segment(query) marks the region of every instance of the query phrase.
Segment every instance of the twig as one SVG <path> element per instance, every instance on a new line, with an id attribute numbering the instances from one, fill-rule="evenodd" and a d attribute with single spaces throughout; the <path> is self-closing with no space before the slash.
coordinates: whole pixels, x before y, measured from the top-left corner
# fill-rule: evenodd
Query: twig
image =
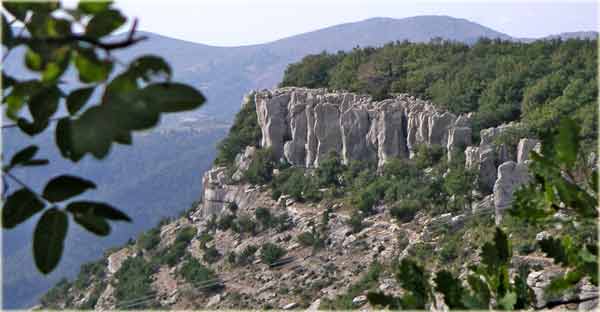
<path id="1" fill-rule="evenodd" d="M 7 176 L 20 185 L 24 188 L 28 190 L 41 200 L 47 203 L 48 202 L 43 196 L 39 194 L 34 190 L 18 178 L 9 172 L 3 172 L 4 175 Z"/>

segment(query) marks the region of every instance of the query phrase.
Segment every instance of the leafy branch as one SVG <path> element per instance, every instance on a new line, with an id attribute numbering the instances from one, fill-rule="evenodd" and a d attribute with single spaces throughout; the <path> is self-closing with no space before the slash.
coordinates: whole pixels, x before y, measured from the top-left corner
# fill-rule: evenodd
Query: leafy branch
<path id="1" fill-rule="evenodd" d="M 31 80 L 12 76 L 2 68 L 2 101 L 7 117 L 14 122 L 1 128 L 16 128 L 31 137 L 46 131 L 50 123 L 55 123 L 54 139 L 62 157 L 77 163 L 87 155 L 102 159 L 108 155 L 113 144 L 132 145 L 134 132 L 156 127 L 162 114 L 198 109 L 205 101 L 204 95 L 191 86 L 171 81 L 172 73 L 170 65 L 160 57 L 152 55 L 141 55 L 128 64 L 123 64 L 111 56 L 109 52 L 134 45 L 148 38 L 136 35 L 138 21 L 134 21 L 125 39 L 113 42 L 102 40 L 126 23 L 127 19 L 107 1 L 103 2 L 82 1 L 75 9 L 64 9 L 59 2 L 2 2 L 2 45 L 7 51 L 4 57 L 17 47 L 24 46 L 26 50 L 23 60 L 27 68 L 38 74 Z M 39 271 L 47 275 L 57 266 L 62 255 L 69 222 L 69 213 L 77 224 L 96 235 L 105 236 L 111 232 L 109 221 L 132 221 L 126 214 L 106 203 L 73 199 L 85 192 L 97 188 L 94 183 L 84 178 L 68 175 L 51 176 L 40 194 L 35 191 L 10 171 L 14 169 L 48 165 L 48 160 L 34 158 L 39 148 L 32 144 L 16 153 L 8 165 L 3 166 L 3 178 L 12 180 L 21 187 L 7 196 L 2 208 L 2 225 L 4 229 L 11 229 L 42 212 L 34 231 L 33 255 Z M 75 69 L 79 87 L 68 92 L 58 87 L 65 82 L 63 76 L 71 65 Z M 66 106 L 69 115 L 58 117 L 54 116 L 62 104 Z M 25 26 L 15 35 L 11 27 L 17 20 Z M 114 63 L 125 65 L 123 71 L 115 72 Z M 84 32 L 73 33 L 74 25 L 82 27 Z M 14 19 L 9 23 L 7 11 Z M 29 114 L 22 113 L 26 107 Z"/>

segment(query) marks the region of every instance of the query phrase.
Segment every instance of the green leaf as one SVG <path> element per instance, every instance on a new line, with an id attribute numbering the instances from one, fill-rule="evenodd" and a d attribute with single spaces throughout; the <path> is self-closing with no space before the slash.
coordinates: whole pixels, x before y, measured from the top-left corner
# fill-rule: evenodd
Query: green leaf
<path id="1" fill-rule="evenodd" d="M 193 88 L 184 84 L 164 82 L 166 83 L 163 83 L 152 84 L 141 90 L 141 97 L 145 100 L 149 102 L 153 110 L 157 112 L 177 112 L 191 110 L 200 107 L 205 102 L 205 98 L 200 92 Z"/>
<path id="2" fill-rule="evenodd" d="M 70 130 L 71 122 L 67 116 L 58 120 L 57 125 L 55 129 L 55 140 L 56 144 L 60 151 L 62 156 L 69 159 L 74 160 L 72 153 L 71 138 L 71 134 Z"/>
<path id="3" fill-rule="evenodd" d="M 596 193 L 599 191 L 598 188 L 598 173 L 595 169 L 594 171 L 592 171 L 589 181 L 590 186 L 593 192 Z"/>
<path id="4" fill-rule="evenodd" d="M 36 145 L 31 145 L 21 150 L 16 154 L 12 157 L 9 167 L 11 168 L 23 163 L 32 159 L 38 151 L 39 149 Z"/>
<path id="5" fill-rule="evenodd" d="M 80 1 L 77 8 L 87 14 L 94 14 L 99 13 L 106 10 L 112 5 L 112 1 Z"/>
<path id="6" fill-rule="evenodd" d="M 25 133 L 31 136 L 37 135 L 38 134 L 44 131 L 47 127 L 49 123 L 48 120 L 43 121 L 39 121 L 35 120 L 34 122 L 29 122 L 27 119 L 23 118 L 19 118 L 17 121 L 17 126 Z"/>
<path id="7" fill-rule="evenodd" d="M 90 189 L 94 189 L 96 185 L 92 182 L 78 177 L 67 175 L 61 175 L 49 181 L 45 187 L 43 193 L 43 197 L 52 202 L 59 202 L 78 195 Z"/>
<path id="8" fill-rule="evenodd" d="M 89 87 L 77 89 L 71 92 L 66 99 L 66 103 L 69 114 L 74 115 L 82 108 L 89 99 L 93 92 L 96 87 Z"/>
<path id="9" fill-rule="evenodd" d="M 508 292 L 507 294 L 498 301 L 498 306 L 505 310 L 512 310 L 517 301 L 517 294 L 514 292 Z"/>
<path id="10" fill-rule="evenodd" d="M 100 217 L 96 216 L 92 214 L 74 214 L 74 221 L 79 224 L 87 230 L 97 235 L 102 236 L 107 236 L 110 232 L 111 229 L 110 226 L 106 220 Z"/>
<path id="11" fill-rule="evenodd" d="M 107 9 L 109 10 L 104 10 L 94 15 L 87 25 L 85 31 L 86 35 L 97 38 L 102 37 L 111 33 L 120 27 L 126 22 L 126 18 L 117 10 L 111 9 Z"/>
<path id="12" fill-rule="evenodd" d="M 79 50 L 75 55 L 75 65 L 79 73 L 79 77 L 82 82 L 87 83 L 92 83 L 97 82 L 104 81 L 108 78 L 113 67 L 113 63 L 109 61 L 104 61 L 100 60 L 94 51 L 90 49 L 86 50 Z"/>
<path id="13" fill-rule="evenodd" d="M 579 127 L 575 121 L 569 118 L 563 118 L 560 123 L 557 137 L 555 139 L 555 150 L 558 161 L 567 167 L 572 167 L 576 161 L 579 147 L 578 140 L 579 131 Z"/>
<path id="14" fill-rule="evenodd" d="M 71 121 L 69 129 L 70 137 L 69 152 L 72 160 L 77 160 L 87 153 L 90 153 L 99 159 L 104 158 L 108 153 L 115 135 L 119 128 L 116 124 L 115 120 L 117 116 L 110 114 L 110 109 L 103 105 L 92 107 L 84 112 L 78 119 Z"/>
<path id="15" fill-rule="evenodd" d="M 41 71 L 44 66 L 43 60 L 40 54 L 39 54 L 35 52 L 30 49 L 27 49 L 25 56 L 25 63 L 28 69 L 35 71 Z"/>
<path id="16" fill-rule="evenodd" d="M 462 300 L 462 295 L 465 291 L 461 284 L 461 281 L 457 278 L 455 278 L 449 271 L 443 270 L 437 273 L 434 280 L 436 285 L 436 290 L 444 295 L 444 300 L 450 309 L 464 309 L 466 308 Z"/>
<path id="17" fill-rule="evenodd" d="M 162 58 L 158 56 L 150 55 L 145 55 L 133 61 L 130 65 L 129 71 L 137 77 L 141 78 L 147 82 L 151 81 L 152 77 L 156 76 L 165 75 L 168 80 L 171 79 L 172 73 L 171 68 L 167 62 Z"/>
<path id="18" fill-rule="evenodd" d="M 58 108 L 61 95 L 61 90 L 54 86 L 43 91 L 38 93 L 30 100 L 28 105 L 30 113 L 36 122 L 42 124 L 48 121 L 50 117 L 55 114 Z"/>
<path id="19" fill-rule="evenodd" d="M 44 274 L 48 274 L 55 269 L 59 262 L 64 248 L 64 242 L 68 229 L 68 219 L 66 214 L 62 211 L 56 208 L 52 208 L 45 212 L 40 219 L 34 231 L 33 244 L 34 259 L 38 270 Z"/>
<path id="20" fill-rule="evenodd" d="M 2 210 L 2 226 L 7 229 L 13 228 L 17 225 L 25 221 L 37 213 L 43 210 L 45 206 L 43 202 L 32 192 L 26 188 L 22 188 L 8 196 Z"/>
<path id="21" fill-rule="evenodd" d="M 112 220 L 120 221 L 124 221 L 131 222 L 131 220 L 126 214 L 107 204 L 99 202 L 83 201 L 71 202 L 67 207 L 67 211 L 76 214 L 88 214 L 90 213 L 96 216 Z"/>

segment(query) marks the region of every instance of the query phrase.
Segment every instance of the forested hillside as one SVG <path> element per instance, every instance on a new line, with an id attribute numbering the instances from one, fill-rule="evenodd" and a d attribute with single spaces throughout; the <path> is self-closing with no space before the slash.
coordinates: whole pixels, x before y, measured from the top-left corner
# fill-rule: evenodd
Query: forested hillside
<path id="1" fill-rule="evenodd" d="M 376 99 L 390 98 L 394 93 L 406 93 L 430 100 L 437 105 L 454 113 L 475 112 L 474 129 L 482 129 L 521 119 L 529 130 L 537 134 L 554 127 L 559 117 L 567 115 L 574 117 L 583 128 L 582 134 L 589 143 L 596 138 L 597 92 L 597 40 L 543 40 L 527 43 L 483 39 L 472 45 L 439 39 L 428 43 L 395 42 L 379 48 L 357 48 L 350 52 L 328 53 L 307 56 L 300 62 L 287 67 L 281 86 L 323 87 L 370 94 Z"/>

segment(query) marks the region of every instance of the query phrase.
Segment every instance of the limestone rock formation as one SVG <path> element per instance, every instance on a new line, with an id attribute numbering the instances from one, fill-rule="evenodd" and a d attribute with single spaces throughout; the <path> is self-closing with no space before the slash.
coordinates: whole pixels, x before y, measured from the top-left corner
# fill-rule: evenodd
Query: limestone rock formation
<path id="1" fill-rule="evenodd" d="M 256 152 L 256 148 L 253 146 L 247 146 L 243 153 L 238 154 L 235 159 L 235 163 L 234 163 L 236 170 L 232 176 L 233 181 L 239 181 L 242 179 L 245 172 L 249 167 Z"/>
<path id="2" fill-rule="evenodd" d="M 281 88 L 256 92 L 255 97 L 259 123 L 263 137 L 261 143 L 261 147 L 271 147 L 276 158 L 283 158 L 293 165 L 308 167 L 316 167 L 321 159 L 333 151 L 341 155 L 345 163 L 354 160 L 374 160 L 381 166 L 387 159 L 395 157 L 406 158 L 411 156 L 419 144 L 436 144 L 455 149 L 470 144 L 470 116 L 459 116 L 437 109 L 430 103 L 405 94 L 399 95 L 392 99 L 375 102 L 368 96 L 342 92 L 329 92 L 325 89 Z"/>
<path id="3" fill-rule="evenodd" d="M 541 150 L 541 144 L 539 140 L 535 139 L 524 138 L 519 141 L 517 149 L 517 163 L 524 163 L 529 158 L 529 154 L 531 151 L 535 151 L 540 152 Z"/>
<path id="4" fill-rule="evenodd" d="M 527 163 L 517 163 L 513 161 L 508 161 L 498 167 L 498 178 L 494 184 L 494 202 L 497 224 L 501 221 L 503 211 L 511 206 L 513 199 L 513 193 L 521 186 L 527 183 L 530 179 Z"/>

